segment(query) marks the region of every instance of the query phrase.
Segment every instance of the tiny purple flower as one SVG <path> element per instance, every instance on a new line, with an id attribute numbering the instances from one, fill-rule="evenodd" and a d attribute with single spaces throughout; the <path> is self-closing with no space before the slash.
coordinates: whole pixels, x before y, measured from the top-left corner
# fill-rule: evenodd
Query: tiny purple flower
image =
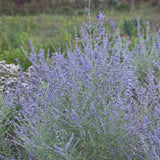
<path id="1" fill-rule="evenodd" d="M 96 16 L 97 20 L 103 20 L 104 16 L 104 13 L 98 13 L 100 14 Z"/>
<path id="2" fill-rule="evenodd" d="M 100 17 L 99 16 L 98 14 L 96 17 L 98 21 Z"/>

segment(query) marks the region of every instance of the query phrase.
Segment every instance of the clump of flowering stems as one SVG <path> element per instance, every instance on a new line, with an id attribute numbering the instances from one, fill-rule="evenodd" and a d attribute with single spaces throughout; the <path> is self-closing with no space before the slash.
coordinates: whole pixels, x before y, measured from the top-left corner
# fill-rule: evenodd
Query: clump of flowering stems
<path id="1" fill-rule="evenodd" d="M 138 26 L 138 42 L 130 49 L 129 39 L 122 38 L 117 30 L 111 33 L 104 27 L 104 16 L 101 12 L 96 23 L 84 24 L 81 29 L 81 44 L 76 44 L 75 48 L 68 47 L 67 53 L 54 53 L 46 57 L 43 50 L 36 54 L 31 42 L 30 45 L 32 51 L 28 57 L 27 53 L 26 55 L 32 64 L 32 76 L 24 82 L 29 85 L 25 89 L 23 86 L 23 73 L 21 70 L 18 84 L 14 87 L 17 89 L 13 92 L 11 91 L 5 96 L 6 104 L 5 108 L 12 108 L 12 112 L 13 118 L 8 122 L 14 129 L 14 136 L 9 133 L 15 145 L 20 146 L 36 159 L 57 160 L 63 159 L 66 160 L 88 160 L 133 159 L 137 160 L 142 159 L 148 159 L 158 160 L 160 157 L 160 90 L 159 82 L 160 74 L 160 40 L 159 33 L 153 35 L 147 32 L 145 38 L 140 32 L 140 26 Z"/>

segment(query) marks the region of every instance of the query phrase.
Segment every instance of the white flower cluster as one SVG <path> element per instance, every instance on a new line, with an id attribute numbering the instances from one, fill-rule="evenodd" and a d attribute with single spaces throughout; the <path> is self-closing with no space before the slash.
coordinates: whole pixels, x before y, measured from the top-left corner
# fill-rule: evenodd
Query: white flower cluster
<path id="1" fill-rule="evenodd" d="M 5 84 L 6 84 L 11 87 L 11 86 L 15 85 L 13 84 L 18 82 L 18 73 L 20 69 L 20 66 L 19 65 L 11 64 L 7 64 L 6 61 L 2 60 L 4 61 L 0 61 L 0 93 L 2 93 L 5 89 Z M 25 72 L 24 77 L 26 77 L 30 76 L 30 70 L 32 69 L 28 68 L 29 69 Z"/>

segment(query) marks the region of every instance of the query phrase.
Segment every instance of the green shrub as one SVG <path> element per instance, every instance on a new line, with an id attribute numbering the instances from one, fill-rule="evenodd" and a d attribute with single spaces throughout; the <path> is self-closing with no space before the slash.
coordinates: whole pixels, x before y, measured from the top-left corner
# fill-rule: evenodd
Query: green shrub
<path id="1" fill-rule="evenodd" d="M 65 15 L 73 15 L 73 9 L 70 7 L 63 7 L 59 9 L 57 9 L 56 13 L 60 15 L 62 14 Z"/>
<path id="2" fill-rule="evenodd" d="M 124 27 L 122 27 L 124 32 L 128 35 L 131 36 L 131 35 L 136 36 L 138 23 L 138 19 L 136 18 L 132 19 L 124 19 L 123 26 Z M 146 29 L 145 25 L 145 21 L 143 18 L 139 20 L 139 22 L 140 26 L 144 29 Z"/>
<path id="3" fill-rule="evenodd" d="M 76 11 L 78 15 L 87 15 L 88 11 L 84 9 L 79 9 Z"/>
<path id="4" fill-rule="evenodd" d="M 116 6 L 116 10 L 121 11 L 128 11 L 132 8 L 131 7 L 128 3 L 121 3 Z"/>
<path id="5" fill-rule="evenodd" d="M 18 104 L 15 108 L 12 106 L 7 106 L 3 97 L 5 97 L 1 94 L 0 93 L 0 158 L 2 158 L 1 156 L 2 156 L 7 159 L 8 158 L 12 159 L 14 154 L 14 158 L 19 159 L 27 159 L 28 154 L 26 150 L 15 143 L 15 137 L 18 141 L 18 139 L 15 135 L 15 129 L 13 124 L 11 124 L 11 120 L 13 122 L 17 122 L 15 117 L 17 116 L 16 113 L 16 111 L 18 111 L 22 109 L 20 105 L 18 107 Z"/>
<path id="6" fill-rule="evenodd" d="M 117 6 L 118 2 L 118 0 L 109 0 L 109 5 L 115 8 Z"/>

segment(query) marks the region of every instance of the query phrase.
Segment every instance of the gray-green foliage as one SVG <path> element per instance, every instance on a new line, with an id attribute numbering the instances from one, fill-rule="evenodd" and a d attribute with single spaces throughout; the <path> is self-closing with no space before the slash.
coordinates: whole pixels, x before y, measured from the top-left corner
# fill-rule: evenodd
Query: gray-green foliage
<path id="1" fill-rule="evenodd" d="M 5 106 L 5 102 L 2 95 L 0 95 L 0 155 L 5 157 L 9 157 L 7 156 L 11 155 L 11 143 L 9 144 L 5 143 L 8 141 L 5 141 L 5 139 L 7 136 L 9 132 L 10 129 L 9 122 L 10 124 L 9 119 L 10 116 L 8 115 L 11 115 L 11 108 L 7 108 L 3 106 Z"/>

